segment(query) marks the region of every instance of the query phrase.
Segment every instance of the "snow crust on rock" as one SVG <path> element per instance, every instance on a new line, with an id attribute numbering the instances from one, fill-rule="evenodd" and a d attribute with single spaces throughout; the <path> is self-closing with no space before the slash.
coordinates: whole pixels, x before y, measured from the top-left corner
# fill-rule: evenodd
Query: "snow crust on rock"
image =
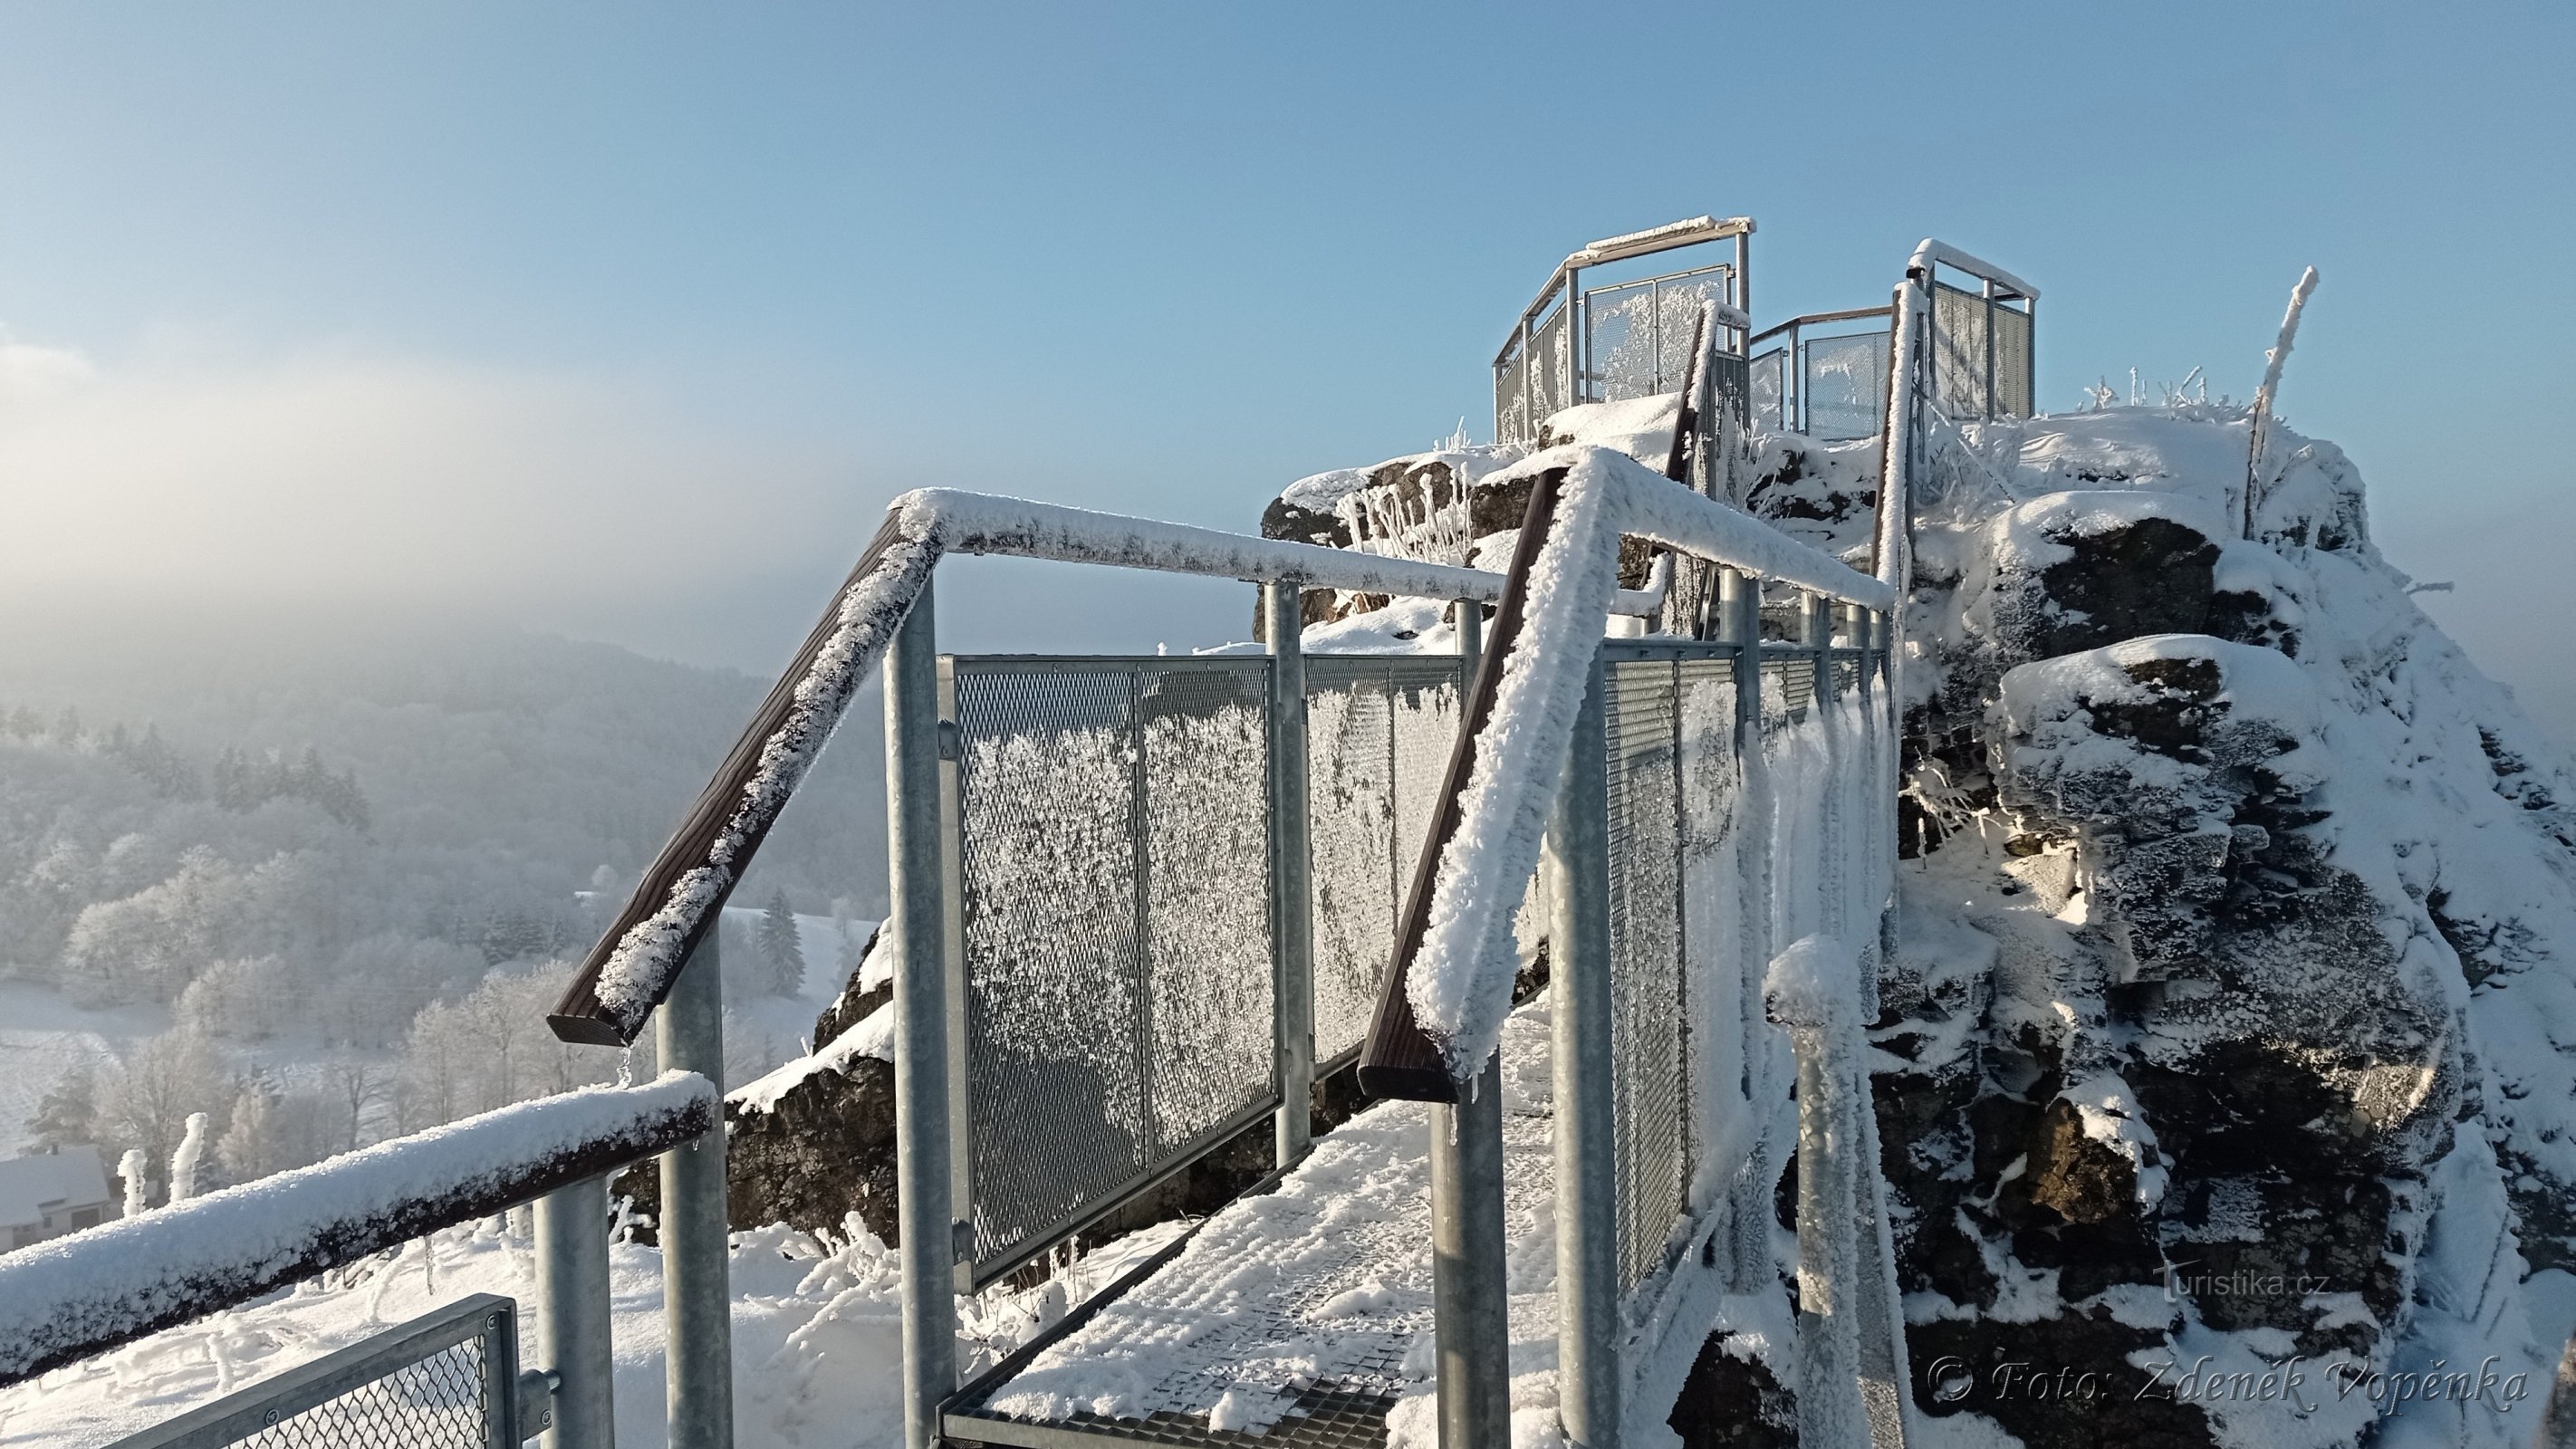
<path id="1" fill-rule="evenodd" d="M 888 1001 L 811 1053 L 793 1059 L 728 1094 L 727 1102 L 750 1112 L 772 1112 L 782 1097 L 804 1080 L 824 1070 L 846 1074 L 853 1062 L 865 1058 L 892 1064 L 895 1050 L 895 1010 Z"/>

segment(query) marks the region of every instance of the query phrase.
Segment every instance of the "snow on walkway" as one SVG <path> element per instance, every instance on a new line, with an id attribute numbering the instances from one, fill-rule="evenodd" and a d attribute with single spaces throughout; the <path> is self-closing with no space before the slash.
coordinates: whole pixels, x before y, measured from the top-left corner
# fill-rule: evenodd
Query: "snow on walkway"
<path id="1" fill-rule="evenodd" d="M 1312 1154 L 1269 1194 L 1238 1200 L 1209 1219 L 1174 1260 L 1045 1351 L 984 1399 L 984 1410 L 1015 1419 L 1057 1422 L 1154 1419 L 1217 1433 L 1198 1442 L 1284 1445 L 1364 1442 L 1363 1424 L 1386 1418 L 1391 1446 L 1434 1444 L 1432 1287 L 1428 1209 L 1427 1107 L 1388 1101 L 1316 1140 Z M 1547 1111 L 1547 1018 L 1538 1008 L 1514 1016 L 1505 1035 L 1505 1191 L 1516 1445 L 1555 1444 L 1554 1159 Z"/>

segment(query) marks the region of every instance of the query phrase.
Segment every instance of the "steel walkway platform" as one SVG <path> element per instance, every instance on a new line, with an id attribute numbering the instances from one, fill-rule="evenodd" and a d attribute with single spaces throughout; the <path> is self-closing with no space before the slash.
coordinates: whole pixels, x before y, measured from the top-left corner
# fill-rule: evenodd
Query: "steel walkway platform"
<path id="1" fill-rule="evenodd" d="M 1434 1360 L 1426 1107 L 1390 1101 L 1371 1108 L 1317 1141 L 1308 1157 L 1265 1190 L 1232 1203 L 1079 1312 L 971 1384 L 949 1405 L 942 1424 L 952 1444 L 1079 1446 L 1116 1443 L 1316 1449 L 1375 1449 L 1388 1443 L 1387 1417 L 1402 1397 L 1428 1394 Z M 1506 1229 L 1517 1336 L 1554 1339 L 1553 1148 L 1546 1111 L 1545 1019 L 1529 1013 L 1511 1023 L 1505 1092 Z"/>

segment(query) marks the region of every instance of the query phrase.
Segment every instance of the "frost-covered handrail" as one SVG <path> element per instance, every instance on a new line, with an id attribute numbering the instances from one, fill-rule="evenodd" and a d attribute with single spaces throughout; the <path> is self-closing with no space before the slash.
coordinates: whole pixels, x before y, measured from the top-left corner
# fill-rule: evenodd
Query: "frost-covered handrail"
<path id="1" fill-rule="evenodd" d="M 1437 1052 L 1452 1084 L 1472 1079 L 1497 1044 L 1518 963 L 1509 938 L 1522 887 L 1535 870 L 1574 715 L 1581 706 L 1616 578 L 1621 537 L 1632 536 L 1867 609 L 1886 612 L 1897 598 L 1893 588 L 1723 503 L 1681 489 L 1622 454 L 1589 446 L 1538 453 L 1517 468 L 1561 475 L 1550 520 L 1537 520 L 1546 479 L 1536 489 L 1525 539 L 1544 526 L 1544 541 L 1515 570 L 1522 586 L 1516 635 L 1498 618 L 1488 667 L 1501 669 L 1484 719 L 1472 709 L 1461 751 L 1470 754 L 1467 777 L 1454 793 L 1455 824 L 1441 848 L 1417 945 L 1400 937 L 1401 1007 L 1392 989 L 1383 1002 L 1362 1071 L 1390 1084 L 1419 1074 L 1401 1043 L 1417 1031 Z"/>
<path id="2" fill-rule="evenodd" d="M 1910 589 L 1910 507 L 1914 486 L 1914 466 L 1921 453 L 1925 410 L 1921 376 L 1931 316 L 1926 278 L 1910 276 L 1895 288 L 1886 423 L 1882 434 L 1880 500 L 1872 541 L 1872 573 L 1901 597 Z"/>
<path id="3" fill-rule="evenodd" d="M 558 1038 L 613 1046 L 631 1042 L 659 1003 L 896 631 L 941 557 L 951 553 L 992 554 L 1444 600 L 1497 601 L 1507 581 L 1495 573 L 975 493 L 930 488 L 901 495 L 804 645 L 640 881 L 623 910 L 595 943 L 549 1021 Z M 1612 610 L 1650 616 L 1662 606 L 1661 595 L 1620 591 Z"/>
<path id="4" fill-rule="evenodd" d="M 703 1076 L 671 1072 L 646 1086 L 589 1088 L 521 1103 L 0 1256 L 0 1386 L 222 1309 L 448 1226 L 482 1217 L 651 1156 L 704 1134 L 719 1121 L 719 1095 Z"/>
<path id="5" fill-rule="evenodd" d="M 2038 289 L 2002 268 L 1935 239 L 1925 238 L 1918 245 L 1907 264 L 1909 272 L 1917 272 L 1929 279 L 1934 264 L 1950 267 L 1992 282 L 2019 298 L 2035 301 L 2039 298 Z"/>
<path id="6" fill-rule="evenodd" d="M 1521 340 L 1523 326 L 1540 316 L 1574 271 L 1715 240 L 1751 235 L 1756 229 L 1753 217 L 1717 218 L 1705 215 L 1592 242 L 1569 254 L 1551 274 L 1549 280 L 1515 322 L 1513 333 L 1498 352 L 1494 364 L 1500 368 Z M 1720 320 L 1730 326 L 1749 327 L 1749 319 L 1737 308 L 1729 305 Z"/>
<path id="7" fill-rule="evenodd" d="M 1807 327 L 1850 321 L 1889 317 L 1891 308 L 1880 306 L 1799 315 L 1754 334 L 1748 340 L 1748 347 L 1755 346 L 1776 336 Z"/>

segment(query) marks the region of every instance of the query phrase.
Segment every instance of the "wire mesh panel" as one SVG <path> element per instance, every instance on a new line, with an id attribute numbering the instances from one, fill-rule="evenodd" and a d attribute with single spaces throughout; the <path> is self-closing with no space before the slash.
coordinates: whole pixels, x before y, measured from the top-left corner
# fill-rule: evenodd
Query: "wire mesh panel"
<path id="1" fill-rule="evenodd" d="M 2032 339 L 2033 318 L 2029 312 L 1998 305 L 1990 313 L 1994 353 L 1994 407 L 1998 414 L 2023 417 L 2035 414 Z"/>
<path id="2" fill-rule="evenodd" d="M 1676 663 L 1668 659 L 1609 662 L 1606 704 L 1612 1006 L 1613 1137 L 1618 1179 L 1617 1249 L 1622 1289 L 1632 1288 L 1661 1266 L 1663 1249 L 1685 1205 L 1685 1049 L 1680 870 L 1682 819 Z"/>
<path id="3" fill-rule="evenodd" d="M 1707 1206 L 1701 1184 L 1722 1183 L 1732 1175 L 1749 1142 L 1750 1114 L 1742 1110 L 1746 1010 L 1760 1021 L 1759 971 L 1747 971 L 1738 811 L 1742 798 L 1740 764 L 1733 744 L 1737 704 L 1732 657 L 1701 654 L 1676 660 L 1679 851 L 1677 886 L 1681 902 L 1682 994 L 1692 1004 L 1691 1029 L 1685 1039 L 1690 1207 Z"/>
<path id="4" fill-rule="evenodd" d="M 1502 363 L 1497 367 L 1495 383 L 1495 434 L 1497 442 L 1521 442 L 1530 440 L 1536 432 L 1535 422 L 1530 416 L 1530 399 L 1527 394 L 1529 357 L 1519 338 L 1515 337 Z"/>
<path id="5" fill-rule="evenodd" d="M 945 659 L 946 714 L 958 727 L 953 802 L 957 855 L 952 953 L 963 996 L 967 1182 L 976 1281 L 1004 1273 L 1275 1105 L 1267 779 L 1266 660 Z"/>
<path id="6" fill-rule="evenodd" d="M 1844 441 L 1872 436 L 1882 429 L 1886 407 L 1890 336 L 1884 330 L 1864 333 L 1806 340 L 1802 344 L 1800 396 L 1807 435 L 1820 441 Z"/>
<path id="7" fill-rule="evenodd" d="M 1530 435 L 1533 439 L 1546 419 L 1577 401 L 1574 391 L 1573 336 L 1570 325 L 1571 308 L 1562 304 L 1535 328 L 1529 350 L 1531 408 L 1528 423 Z"/>
<path id="8" fill-rule="evenodd" d="M 1728 302 L 1732 294 L 1732 267 L 1719 266 L 1586 290 L 1584 299 L 1587 352 L 1591 367 L 1580 393 L 1584 401 L 1617 401 L 1678 391 L 1688 373 L 1692 338 L 1703 306 L 1709 301 Z"/>
<path id="9" fill-rule="evenodd" d="M 1994 398 L 1989 385 L 1989 330 L 1992 305 L 1983 296 L 1944 284 L 1934 284 L 1932 325 L 1934 401 L 1952 419 L 1985 419 L 1995 415 Z"/>
<path id="10" fill-rule="evenodd" d="M 1806 718 L 1814 684 L 1814 656 L 1804 649 L 1783 649 L 1775 651 L 1766 650 L 1761 664 L 1765 675 L 1763 686 L 1764 724 L 1766 731 L 1791 723 L 1801 722 Z"/>
<path id="11" fill-rule="evenodd" d="M 1751 424 L 1761 431 L 1777 433 L 1789 430 L 1787 415 L 1788 348 L 1783 346 L 1769 349 L 1752 357 L 1748 365 Z"/>
<path id="12" fill-rule="evenodd" d="M 268 1449 L 516 1449 L 516 1314 L 511 1299 L 476 1294 L 116 1442 L 110 1449 L 216 1449 L 237 1445 Z"/>
<path id="13" fill-rule="evenodd" d="M 1312 895 L 1316 1052 L 1320 1070 L 1330 1070 L 1357 1049 L 1364 1037 L 1394 942 L 1397 919 L 1431 823 L 1459 719 L 1463 661 L 1439 656 L 1317 656 L 1307 657 L 1310 869 Z"/>

